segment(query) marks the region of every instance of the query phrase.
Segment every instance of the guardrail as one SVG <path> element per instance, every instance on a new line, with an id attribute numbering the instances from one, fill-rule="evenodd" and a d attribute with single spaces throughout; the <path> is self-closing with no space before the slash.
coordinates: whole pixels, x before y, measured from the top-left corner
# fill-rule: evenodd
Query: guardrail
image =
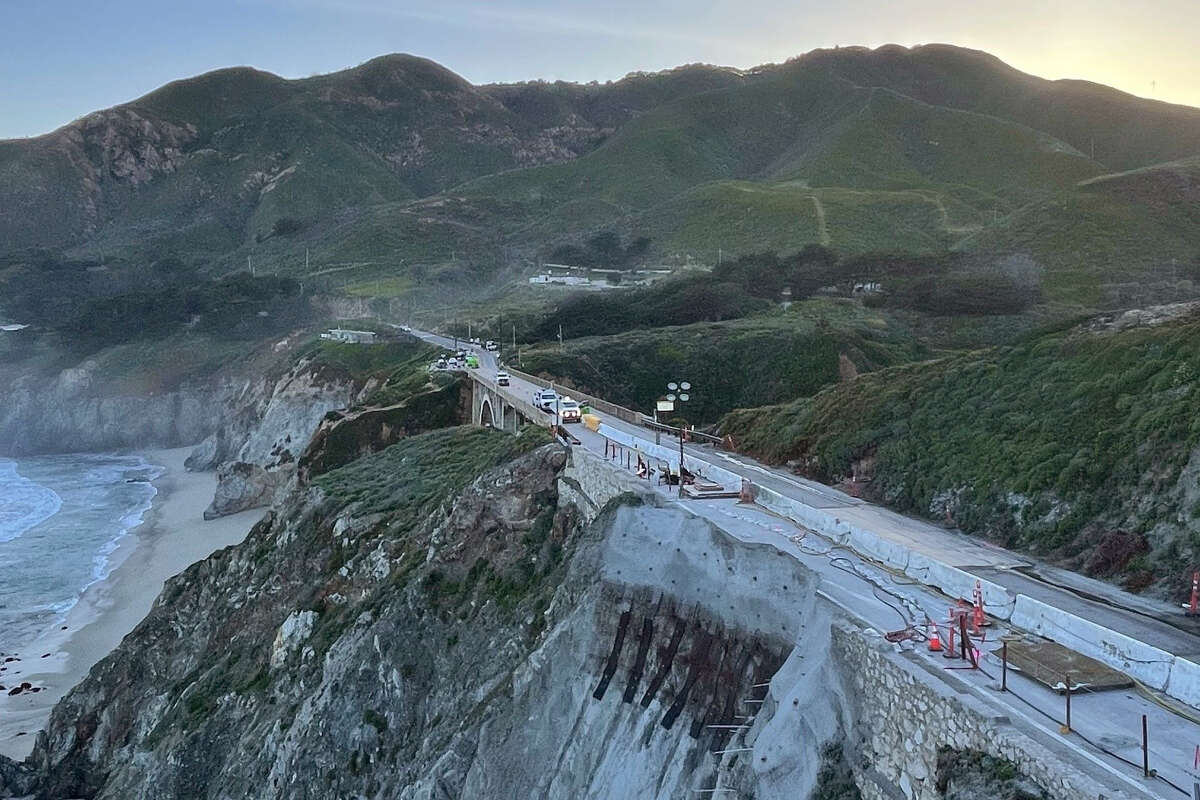
<path id="1" fill-rule="evenodd" d="M 724 446 L 724 440 L 717 436 L 692 429 L 687 429 L 685 441 L 716 444 L 714 445 Z M 644 417 L 643 426 L 652 430 L 669 433 L 676 436 L 679 428 L 675 426 L 665 425 Z"/>
<path id="2" fill-rule="evenodd" d="M 573 397 L 595 410 L 638 426 L 661 432 L 677 435 L 678 427 L 657 423 L 647 415 L 572 389 L 568 389 Z M 512 375 L 544 388 L 567 389 L 564 386 L 516 369 L 507 366 L 503 368 Z M 687 441 L 713 444 L 723 448 L 726 444 L 720 437 L 691 429 L 687 433 Z"/>
<path id="3" fill-rule="evenodd" d="M 571 396 L 600 412 L 617 418 L 635 425 L 643 425 L 647 420 L 646 415 L 589 395 L 570 389 Z M 512 375 L 544 388 L 566 389 L 559 383 L 556 387 L 552 382 L 507 366 L 503 368 Z"/>

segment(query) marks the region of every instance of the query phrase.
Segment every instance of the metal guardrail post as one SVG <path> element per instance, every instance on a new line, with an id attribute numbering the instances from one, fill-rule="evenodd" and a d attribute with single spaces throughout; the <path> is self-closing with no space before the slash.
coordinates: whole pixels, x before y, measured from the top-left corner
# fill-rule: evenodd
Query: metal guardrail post
<path id="1" fill-rule="evenodd" d="M 1143 714 L 1141 719 L 1142 735 L 1143 772 L 1145 778 L 1150 778 L 1150 773 L 1148 758 L 1148 726 L 1147 715 Z"/>

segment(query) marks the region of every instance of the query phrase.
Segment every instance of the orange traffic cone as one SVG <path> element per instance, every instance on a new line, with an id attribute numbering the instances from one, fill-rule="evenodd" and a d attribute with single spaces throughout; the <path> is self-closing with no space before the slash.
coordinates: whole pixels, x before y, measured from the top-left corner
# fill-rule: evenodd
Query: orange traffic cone
<path id="1" fill-rule="evenodd" d="M 937 626 L 931 623 L 927 626 L 927 630 L 931 628 L 932 632 L 928 637 L 928 648 L 930 652 L 939 652 L 943 650 Z"/>

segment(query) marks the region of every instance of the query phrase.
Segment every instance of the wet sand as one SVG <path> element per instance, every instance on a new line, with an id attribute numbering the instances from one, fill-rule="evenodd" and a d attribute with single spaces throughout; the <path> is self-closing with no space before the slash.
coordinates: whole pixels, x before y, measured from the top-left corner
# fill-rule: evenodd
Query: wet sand
<path id="1" fill-rule="evenodd" d="M 192 448 L 143 452 L 147 461 L 167 468 L 154 484 L 158 491 L 143 523 L 122 540 L 113 558 L 118 565 L 107 578 L 89 588 L 64 621 L 15 654 L 19 660 L 1 664 L 0 685 L 7 687 L 0 695 L 0 754 L 19 760 L 29 755 L 38 731 L 45 725 L 54 704 L 74 686 L 145 617 L 166 580 L 219 549 L 240 542 L 264 512 L 259 508 L 211 521 L 202 518 L 216 487 L 215 473 L 188 473 L 182 464 Z M 42 691 L 8 695 L 8 690 L 27 681 Z"/>

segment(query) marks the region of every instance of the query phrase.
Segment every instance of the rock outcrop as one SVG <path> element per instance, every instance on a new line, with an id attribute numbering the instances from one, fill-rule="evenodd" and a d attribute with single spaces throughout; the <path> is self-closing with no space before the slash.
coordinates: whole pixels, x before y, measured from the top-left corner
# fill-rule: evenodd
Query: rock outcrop
<path id="1" fill-rule="evenodd" d="M 305 358 L 281 375 L 267 375 L 244 383 L 238 392 L 228 400 L 228 410 L 219 427 L 196 448 L 186 461 L 188 469 L 199 471 L 217 469 L 218 487 L 204 518 L 210 519 L 270 504 L 295 475 L 296 462 L 323 417 L 331 411 L 348 407 L 362 394 L 375 387 L 372 382 L 355 379 L 344 371 Z"/>
<path id="2" fill-rule="evenodd" d="M 298 459 L 298 474 L 302 482 L 392 445 L 407 436 L 468 421 L 470 413 L 470 388 L 466 381 L 457 380 L 446 386 L 417 394 L 398 404 L 327 413 Z"/>

